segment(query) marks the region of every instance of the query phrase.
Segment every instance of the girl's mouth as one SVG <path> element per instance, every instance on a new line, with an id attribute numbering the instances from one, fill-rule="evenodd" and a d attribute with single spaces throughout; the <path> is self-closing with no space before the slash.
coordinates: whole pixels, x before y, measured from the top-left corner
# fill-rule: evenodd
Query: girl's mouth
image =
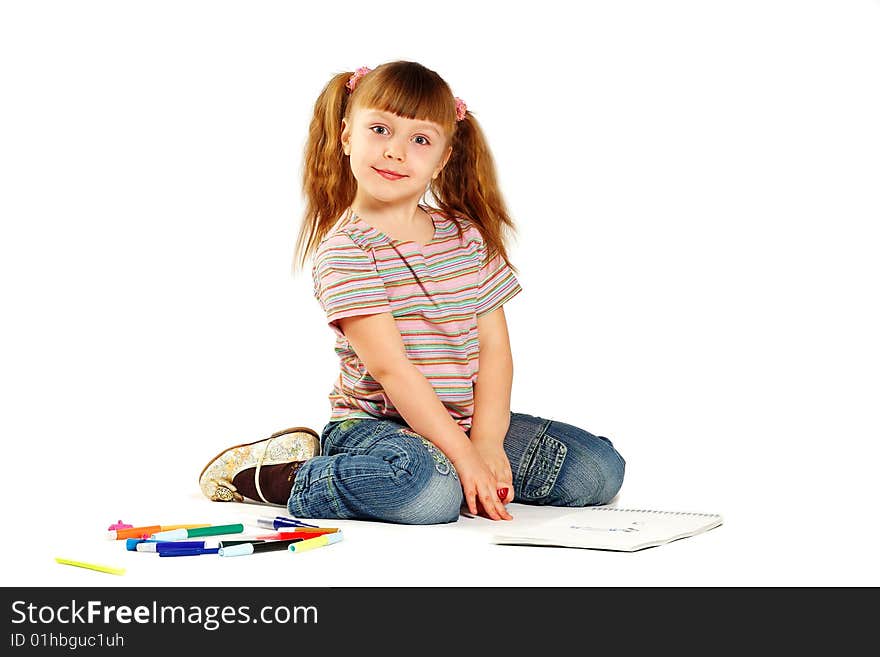
<path id="1" fill-rule="evenodd" d="M 374 169 L 379 175 L 388 180 L 399 180 L 407 176 L 402 175 L 397 175 L 393 174 L 374 168 Z"/>

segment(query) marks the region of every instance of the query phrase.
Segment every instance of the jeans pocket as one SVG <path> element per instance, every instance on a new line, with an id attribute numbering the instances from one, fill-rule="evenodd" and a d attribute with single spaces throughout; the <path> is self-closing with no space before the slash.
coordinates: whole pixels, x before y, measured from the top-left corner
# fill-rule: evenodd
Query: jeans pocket
<path id="1" fill-rule="evenodd" d="M 534 440 L 527 451 L 528 464 L 525 468 L 519 494 L 525 500 L 538 500 L 548 496 L 556 482 L 568 449 L 564 443 L 545 433 Z"/>

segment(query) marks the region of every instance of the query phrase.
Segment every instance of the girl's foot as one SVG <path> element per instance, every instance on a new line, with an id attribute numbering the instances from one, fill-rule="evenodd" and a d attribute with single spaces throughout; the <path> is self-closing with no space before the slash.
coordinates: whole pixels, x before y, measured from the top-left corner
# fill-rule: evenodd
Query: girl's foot
<path id="1" fill-rule="evenodd" d="M 204 495 L 213 501 L 242 501 L 246 498 L 271 504 L 286 506 L 296 473 L 303 463 L 320 452 L 318 433 L 308 427 L 294 427 L 280 431 L 265 439 L 256 442 L 234 446 L 223 451 L 207 464 L 199 476 L 199 485 Z"/>

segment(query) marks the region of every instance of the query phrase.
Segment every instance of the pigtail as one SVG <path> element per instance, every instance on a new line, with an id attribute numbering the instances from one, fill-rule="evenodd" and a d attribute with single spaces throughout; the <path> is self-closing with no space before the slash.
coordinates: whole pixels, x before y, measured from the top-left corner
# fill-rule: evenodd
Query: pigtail
<path id="1" fill-rule="evenodd" d="M 494 160 L 480 125 L 472 113 L 468 110 L 464 118 L 457 122 L 452 141 L 453 152 L 445 167 L 431 184 L 430 189 L 441 210 L 449 216 L 462 214 L 477 226 L 485 242 L 489 260 L 499 253 L 511 269 L 518 274 L 517 269 L 510 263 L 505 245 L 505 231 L 515 234 L 515 226 L 509 215 L 498 184 Z"/>
<path id="2" fill-rule="evenodd" d="M 346 72 L 335 75 L 321 92 L 315 103 L 307 140 L 304 150 L 302 191 L 306 202 L 306 206 L 295 248 L 292 272 L 305 265 L 307 259 L 317 248 L 322 238 L 354 199 L 356 192 L 356 181 L 348 165 L 341 143 L 342 122 L 349 102 L 349 95 L 345 86 L 353 72 Z"/>

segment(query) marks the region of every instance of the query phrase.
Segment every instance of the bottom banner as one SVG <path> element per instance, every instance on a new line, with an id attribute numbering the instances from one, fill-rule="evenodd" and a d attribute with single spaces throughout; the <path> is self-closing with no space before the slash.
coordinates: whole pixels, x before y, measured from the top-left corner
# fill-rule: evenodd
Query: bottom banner
<path id="1" fill-rule="evenodd" d="M 303 648 L 327 649 L 332 655 L 342 648 L 362 651 L 366 648 L 453 650 L 469 652 L 475 648 L 556 651 L 562 645 L 632 645 L 644 640 L 669 649 L 693 644 L 681 634 L 695 632 L 709 639 L 723 640 L 725 647 L 759 638 L 763 650 L 775 645 L 789 649 L 796 639 L 809 639 L 812 648 L 820 648 L 825 629 L 837 655 L 873 626 L 871 607 L 859 605 L 853 591 L 842 589 L 600 588 L 138 588 L 2 588 L 6 654 L 59 654 L 64 651 L 99 650 L 103 653 L 218 650 L 224 654 L 267 647 L 290 650 L 292 654 Z"/>

